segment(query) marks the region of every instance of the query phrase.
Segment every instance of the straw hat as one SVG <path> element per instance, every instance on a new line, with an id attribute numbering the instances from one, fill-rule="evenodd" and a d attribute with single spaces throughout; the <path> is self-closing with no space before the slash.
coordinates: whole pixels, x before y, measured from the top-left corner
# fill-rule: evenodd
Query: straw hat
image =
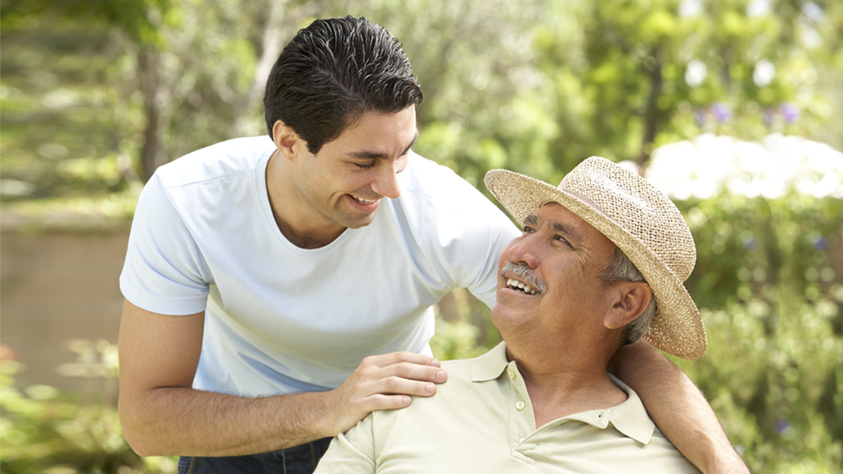
<path id="1" fill-rule="evenodd" d="M 650 285 L 658 306 L 645 337 L 652 345 L 666 352 L 685 359 L 698 359 L 705 353 L 706 338 L 699 312 L 683 284 L 695 267 L 696 251 L 690 230 L 679 211 L 666 195 L 641 177 L 601 157 L 591 157 L 581 163 L 565 176 L 558 188 L 538 180 L 506 170 L 490 170 L 485 177 L 486 186 L 518 223 L 550 201 L 558 203 L 580 217 L 606 236 L 628 256 Z"/>

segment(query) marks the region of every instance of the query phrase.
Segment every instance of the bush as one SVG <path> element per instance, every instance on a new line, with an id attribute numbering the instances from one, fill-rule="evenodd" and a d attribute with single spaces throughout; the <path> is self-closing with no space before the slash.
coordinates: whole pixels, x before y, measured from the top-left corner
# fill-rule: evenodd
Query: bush
<path id="1" fill-rule="evenodd" d="M 96 395 L 99 399 L 87 399 L 84 395 L 60 391 L 47 385 L 35 385 L 21 389 L 16 386 L 14 377 L 23 367 L 15 360 L 3 360 L 0 366 L 0 437 L 2 444 L 0 455 L 0 471 L 4 474 L 28 474 L 35 473 L 58 474 L 81 473 L 101 474 L 176 473 L 176 461 L 170 458 L 141 458 L 131 450 L 123 436 L 118 417 L 115 398 L 107 396 L 107 389 Z M 109 383 L 116 382 L 116 348 L 104 341 L 94 344 L 87 341 L 75 341 L 72 345 L 78 349 L 80 361 L 73 364 L 76 369 L 88 369 L 87 373 Z M 98 349 L 99 360 L 90 361 L 91 349 Z"/>

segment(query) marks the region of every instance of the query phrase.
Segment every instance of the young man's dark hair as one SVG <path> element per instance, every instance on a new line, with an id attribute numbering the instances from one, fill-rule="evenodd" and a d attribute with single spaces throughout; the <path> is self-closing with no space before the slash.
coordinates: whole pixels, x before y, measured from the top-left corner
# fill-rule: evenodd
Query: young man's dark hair
<path id="1" fill-rule="evenodd" d="M 270 137 L 272 139 L 274 122 L 280 120 L 293 129 L 306 142 L 311 153 L 316 154 L 324 144 L 336 138 L 364 112 L 396 113 L 411 105 L 418 105 L 422 100 L 422 92 L 400 43 L 382 27 L 371 23 L 367 19 L 348 17 L 314 21 L 310 26 L 301 30 L 284 49 L 274 66 L 268 79 L 264 101 L 265 116 Z"/>

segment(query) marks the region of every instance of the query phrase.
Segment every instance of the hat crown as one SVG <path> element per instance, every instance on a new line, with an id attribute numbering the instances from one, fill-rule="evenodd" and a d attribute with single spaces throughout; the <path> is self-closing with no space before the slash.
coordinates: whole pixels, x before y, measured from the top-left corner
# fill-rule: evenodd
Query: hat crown
<path id="1" fill-rule="evenodd" d="M 570 193 L 581 199 L 585 198 L 592 202 L 604 214 L 650 249 L 674 274 L 681 281 L 685 281 L 693 270 L 696 259 L 696 251 L 692 235 L 682 215 L 673 203 L 664 193 L 640 176 L 622 168 L 602 157 L 590 157 L 565 176 L 557 189 Z"/>

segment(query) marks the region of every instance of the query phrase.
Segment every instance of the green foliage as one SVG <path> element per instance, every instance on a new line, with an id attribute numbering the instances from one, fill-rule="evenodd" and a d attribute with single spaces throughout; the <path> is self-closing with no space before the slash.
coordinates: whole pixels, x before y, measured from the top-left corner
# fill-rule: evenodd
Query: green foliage
<path id="1" fill-rule="evenodd" d="M 265 133 L 261 109 L 263 75 L 280 45 L 314 18 L 352 14 L 380 23 L 402 41 L 426 95 L 418 114 L 417 152 L 450 167 L 480 189 L 486 170 L 506 167 L 554 183 L 586 156 L 601 154 L 614 160 L 631 159 L 646 167 L 652 148 L 707 132 L 753 139 L 776 132 L 820 139 L 843 149 L 843 122 L 833 119 L 843 106 L 842 2 L 823 0 L 574 0 L 565 2 L 484 0 L 289 0 L 70 0 L 3 0 L 0 9 L 0 196 L 5 216 L 44 221 L 99 223 L 99 218 L 128 220 L 140 184 L 155 166 L 223 139 Z M 843 352 L 841 202 L 793 194 L 771 201 L 727 195 L 681 204 L 696 237 L 700 258 L 688 285 L 700 307 L 709 333 L 709 353 L 702 361 L 678 364 L 701 386 L 754 472 L 840 472 L 843 437 Z M 108 472 L 122 462 L 130 469 L 156 469 L 149 460 L 145 466 L 115 439 L 118 428 L 112 402 L 94 403 L 38 387 L 29 392 L 15 388 L 11 372 L 3 377 L 2 472 L 36 472 L 63 465 L 86 472 Z M 458 292 L 447 312 L 443 303 L 433 348 L 438 358 L 471 357 L 500 341 L 484 307 Z"/>
<path id="2" fill-rule="evenodd" d="M 590 3 L 575 15 L 583 21 L 560 29 L 544 24 L 536 28 L 534 44 L 540 69 L 557 87 L 545 91 L 547 101 L 555 104 L 556 122 L 564 125 L 549 154 L 558 169 L 569 170 L 584 157 L 595 153 L 619 160 L 632 159 L 644 167 L 651 151 L 656 146 L 695 136 L 704 130 L 756 139 L 777 129 L 801 135 L 829 116 L 817 105 L 816 74 L 817 52 L 805 46 L 804 34 L 817 31 L 806 23 L 802 10 L 809 2 L 752 2 L 770 9 L 756 12 L 746 2 L 730 0 L 696 1 L 655 0 L 644 2 L 613 0 Z"/>
<path id="3" fill-rule="evenodd" d="M 132 162 L 126 142 L 122 142 L 118 118 L 125 107 L 117 81 L 122 64 L 119 51 L 108 40 L 108 31 L 100 27 L 75 23 L 66 19 L 33 17 L 12 31 L 3 31 L 3 53 L 0 57 L 3 73 L 0 77 L 0 108 L 2 112 L 2 134 L 0 138 L 2 150 L 3 199 L 7 201 L 64 196 L 114 193 L 126 190 Z"/>
<path id="4" fill-rule="evenodd" d="M 843 376 L 843 287 L 840 283 L 843 248 L 843 202 L 832 198 L 818 199 L 796 194 L 773 200 L 751 199 L 725 195 L 701 202 L 683 204 L 699 250 L 697 267 L 687 284 L 701 310 L 709 341 L 709 353 L 698 362 L 676 361 L 692 377 L 711 401 L 733 442 L 739 447 L 753 472 L 838 472 L 843 458 L 843 439 L 840 430 L 843 408 L 839 382 Z"/>
<path id="5" fill-rule="evenodd" d="M 417 115 L 421 134 L 416 150 L 451 167 L 481 189 L 485 170 L 501 166 L 554 182 L 585 157 L 599 153 L 615 160 L 635 159 L 645 166 L 651 148 L 708 131 L 754 139 L 774 131 L 823 138 L 842 148 L 840 122 L 830 120 L 843 97 L 839 87 L 843 62 L 839 29 L 843 11 L 837 3 L 802 0 L 678 0 L 563 2 L 483 0 L 447 1 L 342 0 L 273 2 L 254 0 L 110 0 L 57 2 L 5 0 L 0 13 L 3 49 L 0 80 L 2 201 L 7 202 L 83 194 L 121 192 L 163 163 L 198 148 L 232 137 L 265 133 L 260 104 L 264 74 L 281 44 L 315 17 L 362 15 L 388 27 L 403 43 L 426 94 Z M 67 173 L 62 160 L 105 161 L 110 172 Z"/>
<path id="6" fill-rule="evenodd" d="M 79 22 L 90 23 L 117 28 L 125 33 L 133 40 L 139 43 L 161 44 L 163 40 L 159 34 L 158 28 L 167 23 L 173 23 L 174 17 L 170 14 L 171 0 L 122 0 L 118 2 L 106 0 L 65 0 L 59 3 L 47 0 L 8 0 L 3 2 L 0 24 L 6 32 L 23 27 L 37 18 L 54 20 L 59 17 L 69 18 Z"/>

